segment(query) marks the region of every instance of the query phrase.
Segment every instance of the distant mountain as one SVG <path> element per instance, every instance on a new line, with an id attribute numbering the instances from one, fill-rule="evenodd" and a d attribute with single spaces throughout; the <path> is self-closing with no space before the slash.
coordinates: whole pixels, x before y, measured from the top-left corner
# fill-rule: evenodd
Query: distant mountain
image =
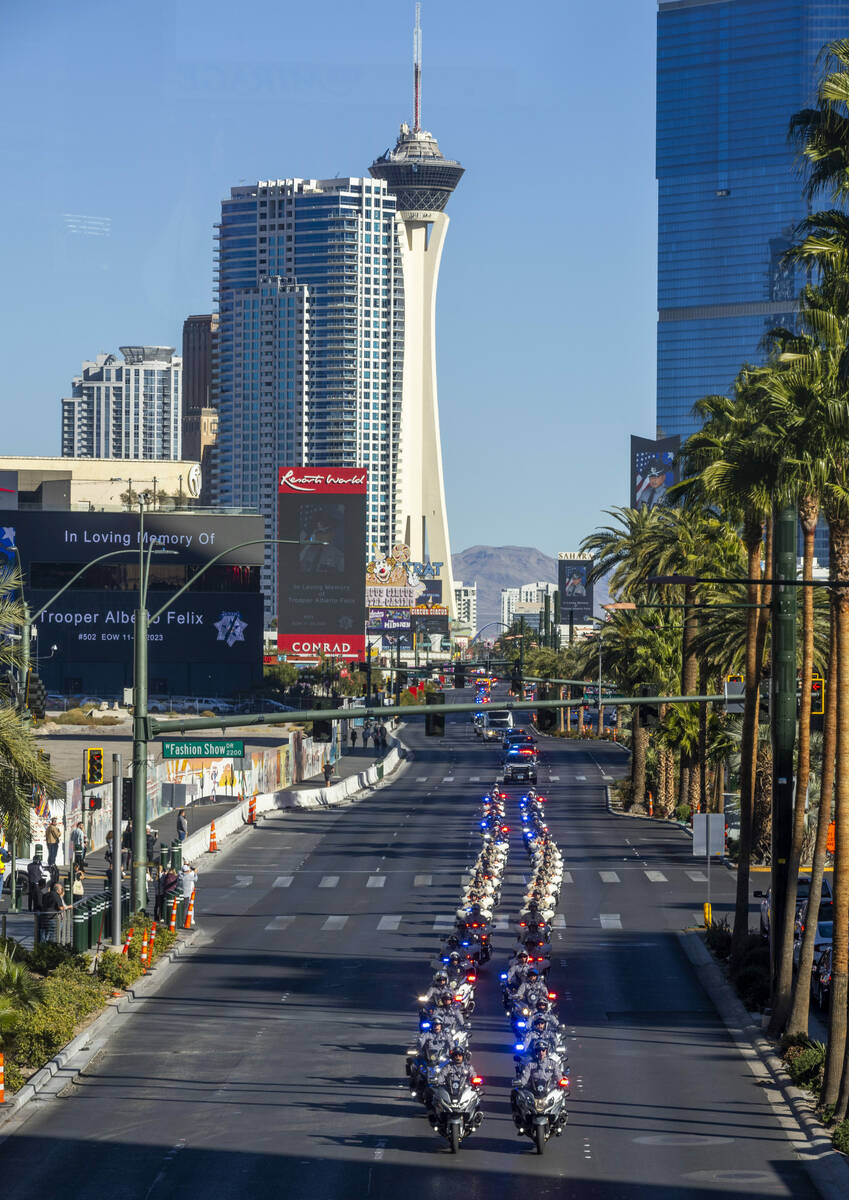
<path id="1" fill-rule="evenodd" d="M 497 547 L 476 545 L 452 556 L 454 578 L 470 584 L 477 582 L 478 630 L 491 621 L 500 620 L 500 594 L 502 588 L 518 586 L 536 581 L 557 582 L 557 560 L 533 547 L 507 546 Z M 498 628 L 491 630 L 492 636 L 498 636 Z"/>

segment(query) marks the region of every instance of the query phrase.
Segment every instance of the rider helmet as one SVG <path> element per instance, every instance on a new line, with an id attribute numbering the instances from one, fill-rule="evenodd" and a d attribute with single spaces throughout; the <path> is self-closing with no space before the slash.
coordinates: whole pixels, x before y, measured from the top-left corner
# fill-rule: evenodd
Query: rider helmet
<path id="1" fill-rule="evenodd" d="M 534 1044 L 533 1051 L 533 1057 L 538 1061 L 542 1061 L 547 1056 L 548 1048 L 547 1044 L 543 1041 L 538 1041 Z"/>
<path id="2" fill-rule="evenodd" d="M 547 1013 L 549 1010 L 549 1004 L 548 1000 L 544 999 L 540 999 L 536 1004 L 536 1008 L 537 1012 L 542 1013 Z"/>
<path id="3" fill-rule="evenodd" d="M 463 1062 L 465 1057 L 463 1049 L 458 1046 L 454 1046 L 450 1053 L 450 1057 L 453 1062 Z"/>

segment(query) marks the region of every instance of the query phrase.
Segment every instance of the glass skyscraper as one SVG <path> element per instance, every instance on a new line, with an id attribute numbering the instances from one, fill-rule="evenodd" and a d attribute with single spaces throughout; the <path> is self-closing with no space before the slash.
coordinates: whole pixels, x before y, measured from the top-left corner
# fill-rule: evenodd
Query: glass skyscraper
<path id="1" fill-rule="evenodd" d="M 214 494 L 220 505 L 258 509 L 265 516 L 267 537 L 275 537 L 278 467 L 295 465 L 368 467 L 369 479 L 367 514 L 369 547 L 388 554 L 396 533 L 395 511 L 404 350 L 404 289 L 399 247 L 395 233 L 396 200 L 382 180 L 340 178 L 320 181 L 292 179 L 235 187 L 223 202 L 218 235 L 218 294 L 219 328 L 215 353 L 214 394 L 219 416 Z M 268 545 L 262 577 L 267 619 L 276 613 L 276 546 Z"/>
<path id="2" fill-rule="evenodd" d="M 727 393 L 741 365 L 763 361 L 761 342 L 769 327 L 792 323 L 801 279 L 781 267 L 781 257 L 793 237 L 794 226 L 807 212 L 787 131 L 791 114 L 811 103 L 815 93 L 817 55 L 825 43 L 849 35 L 848 0 L 659 0 L 657 47 L 657 173 L 659 193 L 657 388 L 657 436 L 689 435 L 698 425 L 691 406 L 704 395 Z"/>

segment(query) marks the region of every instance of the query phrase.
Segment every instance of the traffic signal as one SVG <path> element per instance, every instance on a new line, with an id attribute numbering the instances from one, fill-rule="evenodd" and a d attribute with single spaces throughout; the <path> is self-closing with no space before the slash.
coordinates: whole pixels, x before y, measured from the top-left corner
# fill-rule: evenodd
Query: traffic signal
<path id="1" fill-rule="evenodd" d="M 312 737 L 314 742 L 328 743 L 332 741 L 333 729 L 331 720 L 313 720 Z M 334 703 L 331 697 L 319 697 L 314 699 L 313 703 L 315 709 L 330 709 L 334 707 Z"/>
<path id="2" fill-rule="evenodd" d="M 811 716 L 818 716 L 824 714 L 824 682 L 823 677 L 816 673 L 812 674 L 811 689 Z"/>
<path id="3" fill-rule="evenodd" d="M 406 670 L 396 670 L 395 675 L 396 684 L 399 692 L 405 690 L 408 685 L 408 675 Z"/>
<path id="4" fill-rule="evenodd" d="M 122 820 L 132 820 L 133 816 L 133 811 L 134 783 L 132 778 L 124 778 L 122 781 Z"/>
<path id="5" fill-rule="evenodd" d="M 537 726 L 539 731 L 543 733 L 550 733 L 554 732 L 557 726 L 557 714 L 555 709 L 546 708 L 537 710 Z M 550 688 L 544 685 L 540 685 L 538 689 L 538 700 L 546 700 L 555 698 Z"/>
<path id="6" fill-rule="evenodd" d="M 103 806 L 103 799 L 101 795 L 97 794 L 90 794 L 88 797 L 88 807 L 89 811 L 94 811 L 101 810 Z"/>
<path id="7" fill-rule="evenodd" d="M 444 714 L 432 713 L 425 713 L 425 732 L 427 736 L 445 736 L 445 718 Z M 428 702 L 432 704 L 445 704 L 446 700 L 444 692 L 434 692 L 428 698 Z"/>
<path id="8" fill-rule="evenodd" d="M 454 676 L 454 685 L 456 689 L 460 689 L 465 688 L 466 684 L 464 668 L 457 666 L 459 667 L 455 667 Z"/>
<path id="9" fill-rule="evenodd" d="M 516 695 L 521 696 L 524 688 L 523 677 L 518 664 L 514 664 L 511 673 L 511 677 L 510 690 Z"/>
<path id="10" fill-rule="evenodd" d="M 44 719 L 46 714 L 46 704 L 47 694 L 45 686 L 36 672 L 31 669 L 28 673 L 25 705 L 36 719 Z"/>
<path id="11" fill-rule="evenodd" d="M 742 675 L 729 675 L 724 683 L 725 712 L 739 714 L 745 711 L 744 693 L 745 689 Z"/>
<path id="12" fill-rule="evenodd" d="M 104 780 L 103 768 L 104 764 L 103 749 L 95 747 L 84 750 L 84 766 L 83 781 L 85 785 L 94 786 L 103 784 Z"/>
<path id="13" fill-rule="evenodd" d="M 641 721 L 645 729 L 653 729 L 657 727 L 659 723 L 659 706 L 656 704 L 643 704 L 639 706 Z M 654 688 L 650 685 L 641 685 L 640 692 L 640 696 L 649 696 L 654 694 Z"/>

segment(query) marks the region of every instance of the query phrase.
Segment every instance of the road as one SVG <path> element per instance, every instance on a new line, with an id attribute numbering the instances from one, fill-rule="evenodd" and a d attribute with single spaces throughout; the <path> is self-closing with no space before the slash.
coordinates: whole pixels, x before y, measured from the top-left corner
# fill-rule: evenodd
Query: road
<path id="1" fill-rule="evenodd" d="M 277 814 L 243 836 L 203 875 L 200 920 L 205 942 L 137 1014 L 124 1019 L 116 1035 L 62 1099 L 48 1102 L 1 1147 L 5 1196 L 52 1194 L 66 1182 L 77 1200 L 112 1194 L 118 1184 L 123 1200 L 207 1196 L 222 1200 L 279 1192 L 291 1200 L 528 1200 L 644 1200 L 813 1196 L 814 1191 L 762 1092 L 700 987 L 678 943 L 677 932 L 700 918 L 705 885 L 682 832 L 607 813 L 603 779 L 623 772 L 626 755 L 613 744 L 546 740 L 540 783 L 549 796 L 549 825 L 564 854 L 566 871 L 552 980 L 568 1030 L 573 1095 L 567 1132 L 540 1157 L 515 1132 L 508 1109 L 512 1042 L 496 979 L 513 940 L 507 932 L 495 933 L 496 956 L 479 984 L 472 1042 L 475 1066 L 485 1078 L 484 1124 L 454 1158 L 406 1095 L 403 1056 L 415 1033 L 415 996 L 429 980 L 428 963 L 456 906 L 461 871 L 477 853 L 476 804 L 494 774 L 498 751 L 475 740 L 467 723 L 450 719 L 446 739 L 426 739 L 417 725 L 404 734 L 416 757 L 402 776 L 365 800 L 336 811 Z M 527 864 L 520 837 L 514 831 L 499 918 L 516 914 Z M 715 914 L 733 910 L 733 875 L 717 869 L 712 880 Z M 519 788 L 509 788 L 508 812 L 515 819 Z"/>

